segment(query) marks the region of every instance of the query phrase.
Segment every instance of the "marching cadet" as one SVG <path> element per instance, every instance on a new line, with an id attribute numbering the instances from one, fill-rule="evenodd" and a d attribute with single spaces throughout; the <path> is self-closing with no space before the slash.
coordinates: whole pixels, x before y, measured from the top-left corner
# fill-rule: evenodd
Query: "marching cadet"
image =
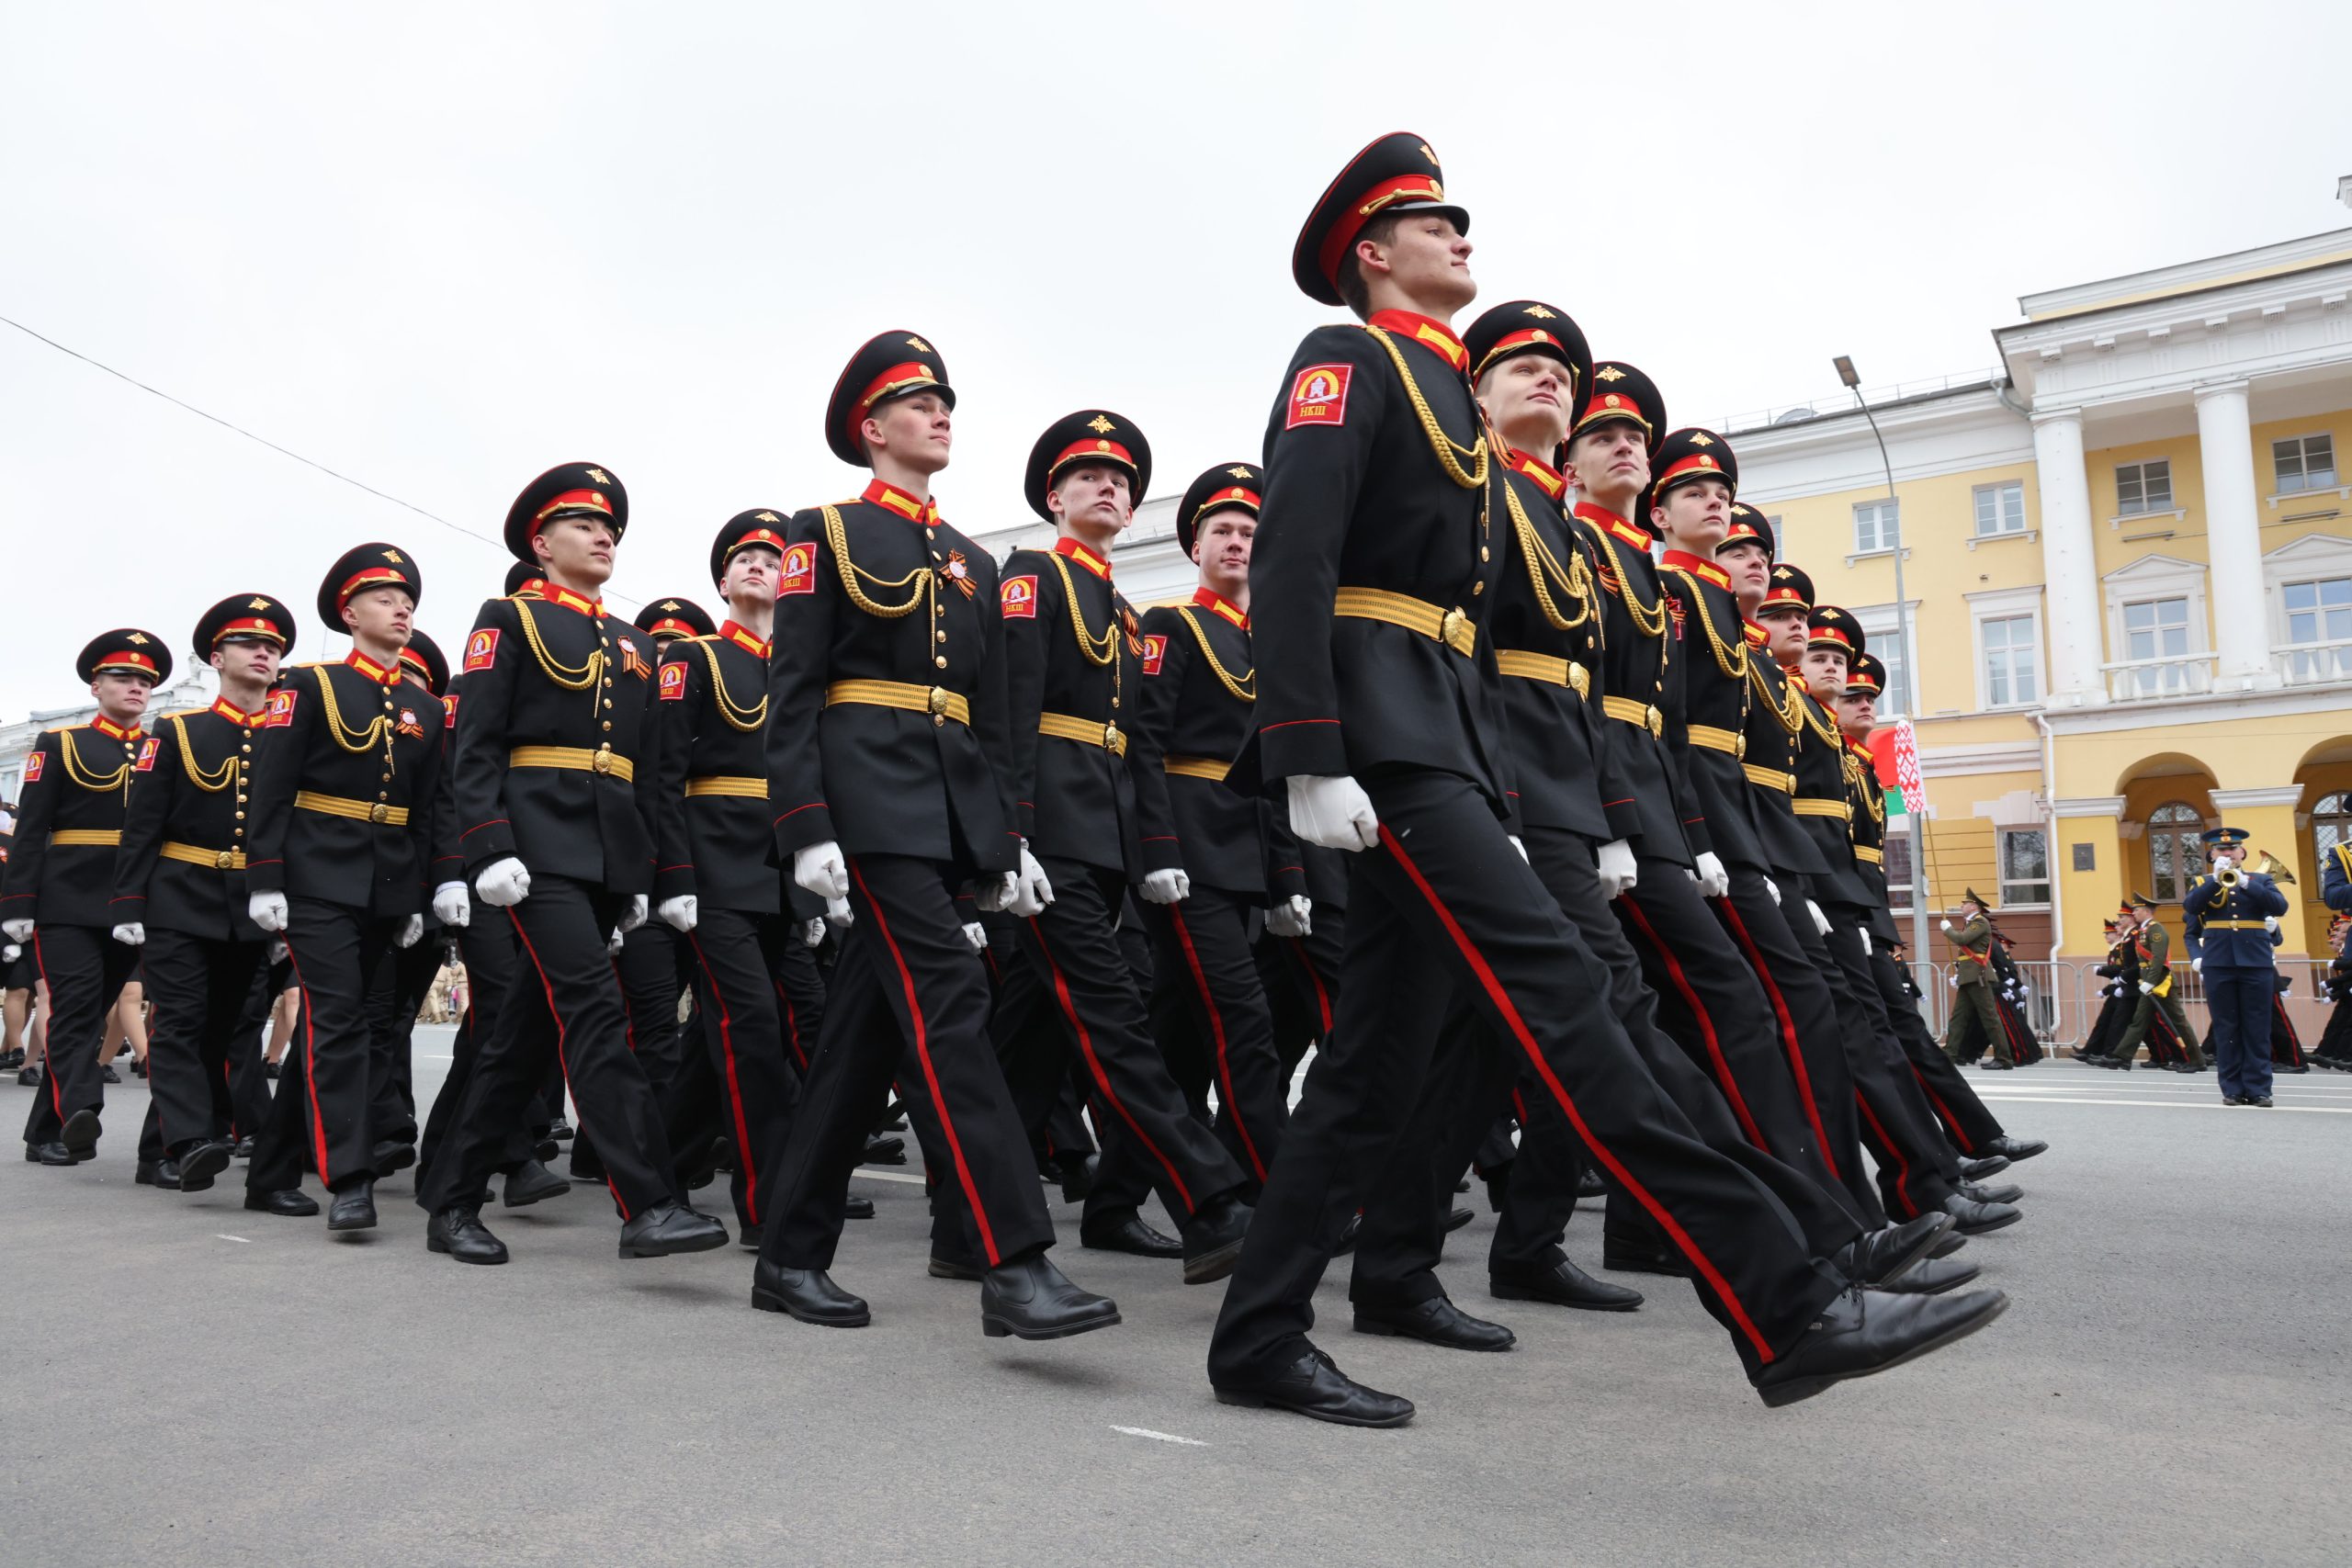
<path id="1" fill-rule="evenodd" d="M 1366 147 L 1319 198 L 1294 249 L 1294 277 L 1314 300 L 1349 306 L 1361 322 L 1317 329 L 1295 353 L 1269 425 L 1265 518 L 1250 572 L 1261 679 L 1253 735 L 1236 763 L 1236 787 L 1279 789 L 1300 838 L 1357 854 L 1338 1021 L 1316 1061 L 1229 1286 L 1208 1359 L 1221 1402 L 1283 1408 L 1341 1424 L 1393 1427 L 1411 1418 L 1410 1402 L 1356 1384 L 1307 1339 L 1313 1291 L 1343 1226 L 1405 1122 L 1428 1072 L 1443 1009 L 1457 989 L 1473 998 L 1495 1042 L 1511 1041 L 1610 1179 L 1624 1187 L 1674 1242 L 1769 1405 L 1797 1400 L 1973 1332 L 2006 1306 L 1998 1292 L 1898 1297 L 1850 1289 L 1833 1266 L 1810 1258 L 1787 1212 L 1763 1186 L 1702 1144 L 1646 1070 L 1607 1002 L 1608 978 L 1515 845 L 1497 662 L 1479 620 L 1503 566 L 1489 505 L 1493 453 L 1467 376 L 1470 356 L 1447 322 L 1473 296 L 1464 210 L 1446 200 L 1436 154 L 1419 137 L 1398 132 Z"/>
<path id="2" fill-rule="evenodd" d="M 1946 1056 L 1956 1062 L 1973 1060 L 1989 1045 L 1994 1056 L 1983 1065 L 1988 1069 L 2012 1069 L 2015 1065 L 1995 1003 L 1991 973 L 1993 935 L 1983 901 L 1972 889 L 1964 891 L 1960 908 L 1963 923 L 1957 928 L 1948 917 L 1938 921 L 1952 946 L 1956 996 L 1945 1043 Z"/>
<path id="3" fill-rule="evenodd" d="M 1011 756 L 996 563 L 938 513 L 930 483 L 949 462 L 955 398 L 942 357 L 921 335 L 895 329 L 872 338 L 850 358 L 827 404 L 826 436 L 836 457 L 874 475 L 857 499 L 797 513 L 786 531 L 768 698 L 766 763 L 775 848 L 800 886 L 854 910 L 831 982 L 831 1004 L 789 1136 L 769 1179 L 752 1304 L 831 1327 L 866 1325 L 871 1310 L 830 1278 L 850 1178 L 884 1092 L 904 1058 L 907 1101 L 928 1147 L 949 1151 L 941 1185 L 953 1182 L 968 1220 L 966 1253 L 982 1262 L 982 1332 L 1048 1339 L 1116 1325 L 1117 1304 L 1074 1286 L 1046 1256 L 1055 1238 L 1024 1131 L 989 1043 L 983 931 L 966 924 L 956 897 L 969 884 L 984 904 L 1025 919 L 1044 908 L 1046 878 L 1019 834 L 1003 779 Z M 870 998 L 889 1009 L 895 1031 L 864 1028 Z"/>
<path id="4" fill-rule="evenodd" d="M 2335 1070 L 2352 1070 L 2352 952 L 2347 952 L 2346 932 L 2352 932 L 2352 920 L 2340 914 L 2331 919 L 2327 941 L 2333 957 L 2321 984 L 2321 996 L 2331 1003 L 2328 1020 L 2311 1058 L 2317 1065 Z"/>
<path id="5" fill-rule="evenodd" d="M 141 720 L 151 690 L 169 678 L 174 659 L 163 642 L 142 629 L 125 627 L 107 632 L 85 646 L 76 660 L 76 675 L 88 683 L 99 711 L 89 722 L 43 732 L 27 757 L 12 850 L 0 887 L 0 931 L 30 953 L 49 992 L 48 1059 L 43 1092 L 36 1096 L 24 1131 L 28 1161 L 66 1167 L 92 1157 L 99 1136 L 104 1094 L 98 1053 L 107 1019 L 139 960 L 138 950 L 113 938 L 109 900 L 130 783 L 142 741 Z"/>
<path id="6" fill-rule="evenodd" d="M 628 524 L 627 492 L 616 477 L 596 464 L 571 462 L 549 469 L 522 490 L 505 519 L 504 540 L 517 560 L 537 564 L 544 595 L 485 602 L 466 643 L 449 780 L 460 848 L 475 903 L 505 911 L 523 953 L 449 1131 L 416 1200 L 428 1213 L 427 1247 L 466 1263 L 503 1264 L 508 1251 L 479 1218 L 484 1184 L 555 1057 L 595 1144 L 622 1224 L 617 1251 L 624 1259 L 707 1250 L 726 1245 L 724 1225 L 690 1209 L 676 1184 L 657 1098 L 628 1044 L 628 1021 L 610 951 L 612 933 L 643 923 L 654 871 L 649 695 L 655 666 L 638 628 L 609 615 L 599 595 Z"/>
<path id="7" fill-rule="evenodd" d="M 1183 880 L 1185 897 L 1145 910 L 1155 938 L 1155 987 L 1181 1008 L 1209 1045 L 1218 1101 L 1216 1133 L 1256 1190 L 1263 1186 L 1287 1118 L 1287 1082 L 1275 1044 L 1271 1008 L 1250 948 L 1252 911 L 1280 907 L 1297 934 L 1311 930 L 1313 914 L 1296 844 L 1262 800 L 1238 795 L 1224 783 L 1230 761 L 1248 735 L 1257 683 L 1250 640 L 1249 565 L 1264 477 L 1253 463 L 1213 466 L 1195 478 L 1179 502 L 1175 524 L 1179 549 L 1198 567 L 1199 583 L 1188 604 L 1157 606 L 1143 615 L 1140 694 L 1130 739 L 1145 864 L 1152 874 L 1173 872 Z"/>
<path id="8" fill-rule="evenodd" d="M 2143 1043 L 2150 1043 L 2154 1058 L 2154 1038 L 2160 1033 L 2182 1058 L 2170 1070 L 2191 1074 L 2207 1070 L 2209 1064 L 2175 987 L 2175 978 L 2169 958 L 2170 940 L 2168 931 L 2156 918 L 2156 906 L 2143 895 L 2132 893 L 2130 902 L 2135 922 L 2132 934 L 2140 971 L 2136 985 L 2140 998 L 2123 1035 L 2112 1051 L 2117 1066 L 2128 1070 Z"/>
<path id="9" fill-rule="evenodd" d="M 409 642 L 400 650 L 400 670 L 409 692 L 430 700 L 424 721 L 441 743 L 444 788 L 436 792 L 434 819 L 428 826 L 433 856 L 429 866 L 423 936 L 379 964 L 370 981 L 368 999 L 372 1052 L 370 1082 L 376 1143 L 388 1146 L 379 1172 L 403 1169 L 415 1163 L 419 1135 L 413 1083 L 413 1036 L 419 1013 L 447 955 L 458 925 L 442 918 L 463 892 L 461 863 L 445 840 L 448 817 L 447 759 L 451 711 L 444 702 L 450 674 L 445 654 L 426 633 L 413 627 Z"/>
<path id="10" fill-rule="evenodd" d="M 684 938 L 695 961 L 695 982 L 707 1050 L 686 1050 L 675 1090 L 698 1102 L 715 1102 L 734 1152 L 729 1187 L 745 1245 L 756 1245 L 763 1217 L 762 1184 L 788 1123 L 795 1090 L 779 1007 L 787 947 L 808 952 L 797 923 L 788 930 L 782 879 L 772 857 L 763 728 L 768 717 L 767 677 L 786 523 L 780 512 L 755 508 L 737 514 L 719 530 L 711 548 L 711 574 L 730 613 L 714 636 L 670 641 L 659 665 L 655 706 L 660 769 L 655 792 L 658 863 L 652 894 L 659 920 Z"/>
<path id="11" fill-rule="evenodd" d="M 268 967 L 269 938 L 251 920 L 245 875 L 254 745 L 281 660 L 293 647 L 298 623 L 287 605 L 266 594 L 243 592 L 216 603 L 196 623 L 191 649 L 220 673 L 220 694 L 208 709 L 166 716 L 142 742 L 133 774 L 115 874 L 115 940 L 140 949 L 154 1020 L 150 1040 L 151 1115 L 156 1134 L 153 1175 L 157 1184 L 192 1192 L 209 1190 L 230 1164 L 237 1134 L 254 1135 L 256 1126 L 237 1126 L 230 1089 L 234 1078 L 261 1070 L 259 1037 L 241 1028 L 254 987 Z"/>
<path id="12" fill-rule="evenodd" d="M 1051 549 L 1013 551 L 1000 569 L 1012 792 L 1020 830 L 1044 875 L 1044 904 L 1018 933 L 1023 956 L 1055 1001 L 1082 1066 L 1106 1159 L 1135 1162 L 1181 1225 L 1185 1282 L 1222 1280 L 1238 1258 L 1250 1213 L 1239 1194 L 1250 1178 L 1216 1137 L 1192 1117 L 1149 1030 L 1142 996 L 1114 939 L 1131 879 L 1147 903 L 1173 910 L 1190 890 L 1182 866 L 1144 863 L 1126 731 L 1144 699 L 1138 617 L 1112 582 L 1111 549 L 1149 486 L 1150 447 L 1133 422 L 1108 410 L 1082 409 L 1052 423 L 1032 446 L 1023 490 L 1033 510 L 1058 529 Z M 1016 1064 L 1015 1079 L 1057 1082 L 1065 1061 L 1050 1053 L 1042 1063 Z M 1275 1090 L 1250 1109 L 1263 1121 Z"/>
<path id="13" fill-rule="evenodd" d="M 2185 942 L 2205 986 L 2212 1054 L 2224 1105 L 2272 1107 L 2271 1016 L 2277 996 L 2272 927 L 2290 907 L 2271 874 L 2243 870 L 2247 832 L 2223 825 L 2202 834 L 2214 870 L 2190 888 L 2184 904 Z"/>
<path id="14" fill-rule="evenodd" d="M 374 1183 L 404 1150 L 379 1140 L 368 989 L 379 964 L 421 939 L 432 857 L 432 827 L 442 781 L 442 712 L 402 679 L 401 660 L 422 590 L 420 570 L 407 552 L 378 541 L 348 549 L 322 578 L 317 602 L 322 623 L 346 630 L 354 645 L 344 661 L 301 666 L 271 691 L 255 747 L 251 785 L 248 910 L 254 926 L 285 941 L 300 1001 L 294 1044 L 247 1173 L 246 1208 L 293 1217 L 317 1212 L 300 1186 L 305 1155 L 332 1196 L 327 1227 L 334 1233 L 375 1227 Z"/>

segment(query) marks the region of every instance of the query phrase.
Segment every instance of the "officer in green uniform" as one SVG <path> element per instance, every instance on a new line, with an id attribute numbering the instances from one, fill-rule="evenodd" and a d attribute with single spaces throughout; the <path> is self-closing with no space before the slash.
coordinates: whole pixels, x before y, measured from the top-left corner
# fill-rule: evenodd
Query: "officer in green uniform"
<path id="1" fill-rule="evenodd" d="M 1966 1043 L 1974 1033 L 1990 1043 L 1994 1055 L 1987 1067 L 2005 1070 L 2016 1066 L 1996 1011 L 1989 974 L 1993 935 L 1982 898 L 1969 888 L 1962 900 L 1962 925 L 1956 927 L 1949 918 L 1939 922 L 1953 945 L 1957 992 L 1945 1042 L 1946 1055 L 1956 1061 L 1966 1061 L 1972 1048 L 1981 1053 L 1982 1047 Z"/>
<path id="2" fill-rule="evenodd" d="M 2155 918 L 2154 902 L 2135 892 L 2130 900 L 2138 924 L 2134 932 L 2134 948 L 2140 962 L 2139 1000 L 2131 1023 L 2113 1053 L 2119 1066 L 2128 1070 L 2137 1052 L 2154 1028 L 2168 1025 L 2187 1058 L 2176 1070 L 2196 1072 L 2206 1070 L 2207 1063 L 2177 995 L 2168 960 L 2170 935 Z M 2161 1016 L 2163 1026 L 2154 1021 Z"/>

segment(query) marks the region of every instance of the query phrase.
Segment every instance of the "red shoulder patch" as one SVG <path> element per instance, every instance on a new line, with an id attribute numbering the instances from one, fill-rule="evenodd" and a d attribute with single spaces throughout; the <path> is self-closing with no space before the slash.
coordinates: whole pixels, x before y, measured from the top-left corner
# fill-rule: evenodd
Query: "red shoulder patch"
<path id="1" fill-rule="evenodd" d="M 23 781 L 28 784 L 39 781 L 42 773 L 45 757 L 45 753 L 37 748 L 28 755 Z"/>
<path id="2" fill-rule="evenodd" d="M 294 688 L 282 687 L 269 692 L 262 728 L 284 728 L 290 725 L 295 710 L 299 694 Z"/>
<path id="3" fill-rule="evenodd" d="M 1001 615 L 1004 618 L 1035 618 L 1038 578 L 1033 574 L 1004 579 L 1000 587 Z"/>
<path id="4" fill-rule="evenodd" d="M 1285 429 L 1315 424 L 1343 425 L 1352 366 L 1339 363 L 1307 366 L 1297 372 L 1290 395 Z"/>
<path id="5" fill-rule="evenodd" d="M 440 699 L 445 711 L 445 729 L 453 730 L 457 723 L 458 700 L 461 694 L 452 693 L 444 695 Z"/>
<path id="6" fill-rule="evenodd" d="M 688 682 L 688 672 L 684 661 L 673 660 L 663 662 L 660 669 L 659 681 L 659 699 L 664 701 L 681 701 L 685 697 Z"/>
<path id="7" fill-rule="evenodd" d="M 777 592 L 778 596 L 813 593 L 816 581 L 816 550 L 813 543 L 805 541 L 787 546 L 782 552 Z"/>
<path id="8" fill-rule="evenodd" d="M 484 627 L 474 631 L 469 638 L 460 672 L 469 672 L 493 668 L 500 634 L 496 627 Z"/>
<path id="9" fill-rule="evenodd" d="M 153 763 L 160 747 L 160 739 L 149 736 L 142 742 L 134 771 L 140 773 L 152 773 Z"/>
<path id="10" fill-rule="evenodd" d="M 1142 640 L 1142 667 L 1146 675 L 1157 675 L 1161 668 L 1167 643 L 1166 636 L 1151 634 L 1144 637 Z"/>

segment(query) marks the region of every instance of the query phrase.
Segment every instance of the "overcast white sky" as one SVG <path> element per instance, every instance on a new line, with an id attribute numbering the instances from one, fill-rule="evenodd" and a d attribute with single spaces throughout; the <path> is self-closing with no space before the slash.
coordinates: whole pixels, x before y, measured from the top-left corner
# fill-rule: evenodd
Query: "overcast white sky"
<path id="1" fill-rule="evenodd" d="M 2331 74 L 2347 31 L 2337 6 L 1968 6 L 1252 5 L 133 5 L 0 1 L 0 314 L 486 536 L 529 477 L 567 457 L 612 466 L 633 499 L 616 594 L 707 593 L 707 541 L 734 511 L 842 498 L 863 482 L 822 445 L 821 405 L 847 352 L 875 330 L 903 325 L 940 345 L 959 389 L 957 460 L 939 489 L 948 516 L 973 530 L 1021 517 L 1020 468 L 1035 434 L 1069 409 L 1101 402 L 1143 424 L 1167 489 L 1212 462 L 1251 456 L 1295 338 L 1330 315 L 1292 288 L 1286 259 L 1303 212 L 1345 156 L 1389 129 L 1427 136 L 1473 220 L 1484 299 L 1546 297 L 1577 317 L 1600 354 L 1642 364 L 1681 423 L 1834 391 L 1829 356 L 1850 352 L 1872 385 L 1984 367 L 2018 294 L 2352 224 L 2332 191 L 2352 164 L 2352 126 Z M 506 566 L 503 551 L 344 486 L 0 326 L 0 717 L 79 699 L 71 656 L 96 631 L 130 621 L 183 643 L 198 612 L 225 592 L 262 588 L 297 605 L 308 656 L 337 652 L 311 613 L 318 577 L 345 547 L 375 536 L 401 543 L 424 565 L 424 626 L 452 649 Z"/>

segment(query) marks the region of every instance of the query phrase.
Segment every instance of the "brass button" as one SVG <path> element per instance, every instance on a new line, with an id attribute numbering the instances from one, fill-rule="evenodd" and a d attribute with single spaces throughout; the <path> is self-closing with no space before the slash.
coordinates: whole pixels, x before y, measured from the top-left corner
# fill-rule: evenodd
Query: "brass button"
<path id="1" fill-rule="evenodd" d="M 947 635 L 944 629 L 940 629 L 935 634 L 936 640 L 943 643 L 947 640 Z"/>
<path id="2" fill-rule="evenodd" d="M 238 837 L 242 837 L 243 831 L 243 828 L 238 828 L 232 830 L 232 836 Z"/>
<path id="3" fill-rule="evenodd" d="M 245 812 L 242 810 L 238 810 L 235 814 L 236 819 L 243 820 L 245 817 Z"/>
<path id="4" fill-rule="evenodd" d="M 241 753 L 250 753 L 252 748 L 249 742 L 241 745 Z"/>
<path id="5" fill-rule="evenodd" d="M 217 852 L 215 859 L 216 869 L 230 869 L 233 863 L 234 852 L 225 850 Z"/>
<path id="6" fill-rule="evenodd" d="M 604 698 L 602 706 L 606 709 L 610 709 L 613 705 L 612 698 Z"/>
<path id="7" fill-rule="evenodd" d="M 610 687 L 613 683 L 612 677 L 606 676 L 602 679 L 601 684 L 605 687 Z"/>
<path id="8" fill-rule="evenodd" d="M 594 626 L 601 633 L 605 627 L 605 620 L 600 616 L 594 619 Z"/>
<path id="9" fill-rule="evenodd" d="M 390 807 L 380 802 L 370 807 L 368 817 L 371 823 L 381 824 L 389 820 Z"/>
<path id="10" fill-rule="evenodd" d="M 936 718 L 944 716 L 948 712 L 950 694 L 943 688 L 934 686 L 927 693 L 927 704 L 930 713 Z"/>
<path id="11" fill-rule="evenodd" d="M 947 668 L 948 660 L 944 655 L 939 655 L 934 658 L 935 666 L 941 669 Z"/>
<path id="12" fill-rule="evenodd" d="M 945 719 L 944 715 L 934 715 L 933 721 L 935 728 L 944 727 Z"/>
<path id="13" fill-rule="evenodd" d="M 607 746 L 601 747 L 592 759 L 593 771 L 600 774 L 610 774 L 614 765 L 614 758 Z"/>
<path id="14" fill-rule="evenodd" d="M 1482 545 L 1479 554 L 1479 558 L 1482 562 L 1487 562 L 1491 558 L 1489 547 Z"/>
<path id="15" fill-rule="evenodd" d="M 608 720 L 602 721 L 602 729 L 608 731 L 612 728 L 612 721 Z"/>
<path id="16" fill-rule="evenodd" d="M 243 805 L 247 804 L 248 797 L 245 794 L 241 792 L 235 796 L 237 805 Z"/>
<path id="17" fill-rule="evenodd" d="M 1120 706 L 1120 699 L 1115 696 L 1110 700 L 1110 705 L 1114 709 Z"/>
<path id="18" fill-rule="evenodd" d="M 1472 590 L 1473 595 L 1476 596 L 1483 593 L 1485 584 L 1483 581 L 1474 582 Z"/>
<path id="19" fill-rule="evenodd" d="M 388 800 L 388 791 L 379 791 L 379 801 Z"/>

